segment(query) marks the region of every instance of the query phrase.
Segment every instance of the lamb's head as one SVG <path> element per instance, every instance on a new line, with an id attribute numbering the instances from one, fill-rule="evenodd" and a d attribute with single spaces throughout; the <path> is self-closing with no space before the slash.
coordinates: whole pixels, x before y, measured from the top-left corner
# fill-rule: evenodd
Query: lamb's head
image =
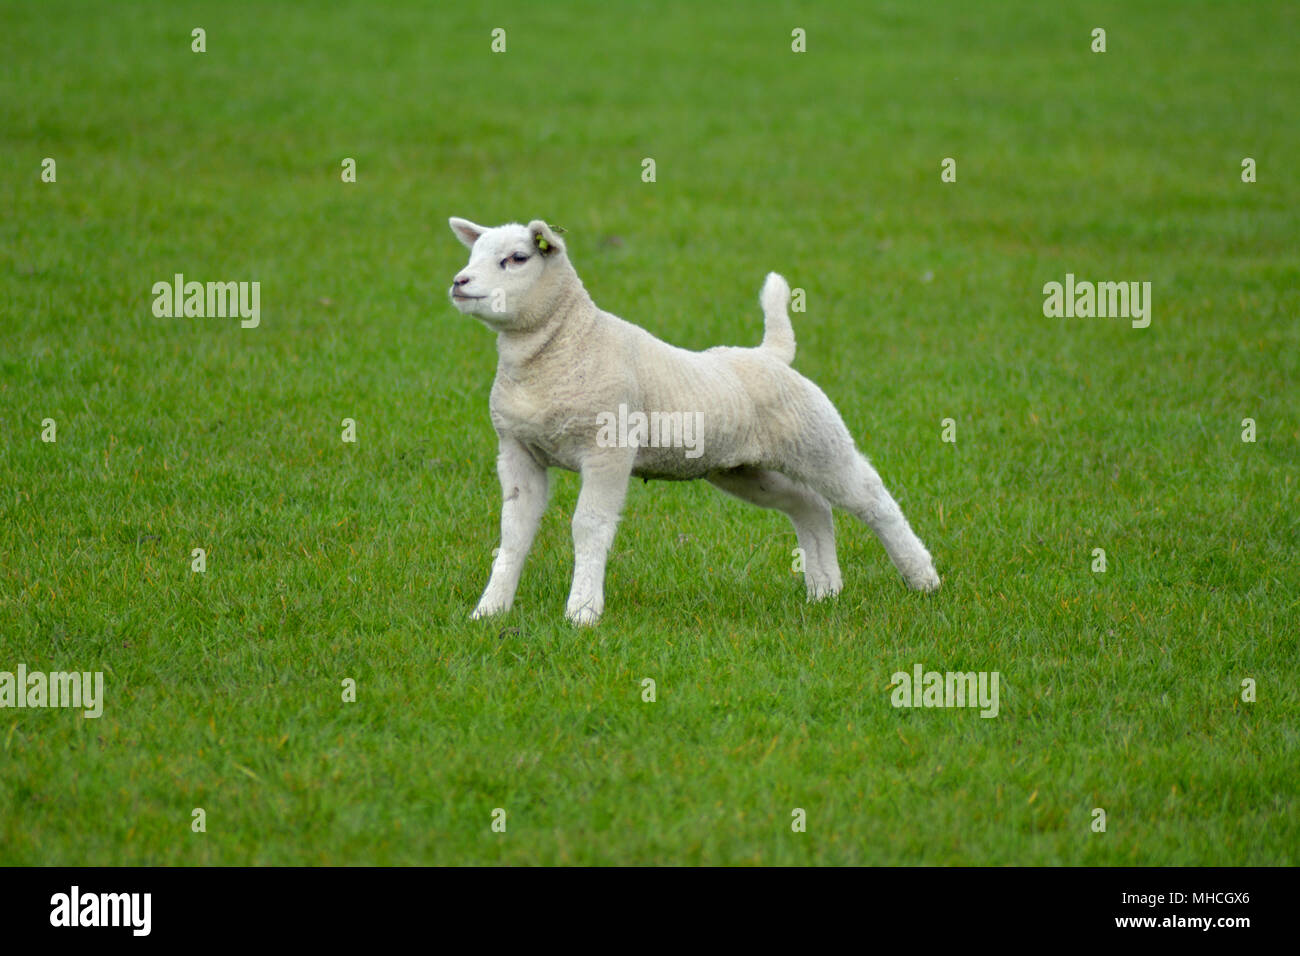
<path id="1" fill-rule="evenodd" d="M 542 323 L 556 309 L 557 297 L 577 279 L 567 259 L 564 245 L 551 227 L 541 220 L 534 220 L 526 226 L 515 223 L 490 228 L 477 225 L 467 220 L 453 217 L 449 221 L 452 231 L 470 250 L 469 262 L 457 275 L 448 293 L 459 311 L 477 318 L 497 331 L 524 330 Z"/>

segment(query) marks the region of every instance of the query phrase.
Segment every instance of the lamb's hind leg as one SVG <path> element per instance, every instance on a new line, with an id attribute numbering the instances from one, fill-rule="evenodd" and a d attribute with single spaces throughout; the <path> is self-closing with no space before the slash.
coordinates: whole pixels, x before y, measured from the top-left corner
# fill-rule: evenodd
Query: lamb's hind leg
<path id="1" fill-rule="evenodd" d="M 848 510 L 873 529 L 894 564 L 910 587 L 925 592 L 937 590 L 940 584 L 931 556 L 910 526 L 896 502 L 884 486 L 878 474 L 863 455 L 848 444 L 837 454 L 835 466 L 816 476 L 809 476 L 810 483 L 833 504 Z"/>
<path id="2" fill-rule="evenodd" d="M 830 505 L 820 494 L 778 472 L 754 467 L 743 467 L 710 474 L 708 480 L 723 491 L 759 507 L 779 510 L 785 513 L 794 525 L 799 545 L 805 556 L 805 581 L 808 600 L 813 601 L 836 594 L 841 590 L 842 580 L 836 556 L 833 521 Z"/>

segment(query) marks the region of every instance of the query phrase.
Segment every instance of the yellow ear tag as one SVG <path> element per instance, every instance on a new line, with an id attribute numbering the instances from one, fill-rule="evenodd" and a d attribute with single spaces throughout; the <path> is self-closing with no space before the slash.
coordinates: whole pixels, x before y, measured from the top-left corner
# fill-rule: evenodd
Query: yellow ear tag
<path id="1" fill-rule="evenodd" d="M 549 247 L 547 240 L 543 237 L 539 235 L 536 240 L 538 248 L 543 252 L 547 251 Z"/>

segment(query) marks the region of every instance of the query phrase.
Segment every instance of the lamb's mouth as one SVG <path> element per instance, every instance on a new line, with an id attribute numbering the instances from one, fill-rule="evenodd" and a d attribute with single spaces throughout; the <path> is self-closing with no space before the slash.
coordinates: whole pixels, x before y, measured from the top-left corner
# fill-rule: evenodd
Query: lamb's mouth
<path id="1" fill-rule="evenodd" d="M 456 292 L 452 292 L 452 299 L 473 300 L 478 300 L 486 297 L 484 296 L 474 296 L 466 295 Z"/>

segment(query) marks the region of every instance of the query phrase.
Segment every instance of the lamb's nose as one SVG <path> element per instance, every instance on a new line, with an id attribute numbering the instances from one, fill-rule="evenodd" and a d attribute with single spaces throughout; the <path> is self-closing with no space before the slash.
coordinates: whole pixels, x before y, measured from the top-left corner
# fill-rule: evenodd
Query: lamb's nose
<path id="1" fill-rule="evenodd" d="M 454 286 L 458 288 L 470 283 L 470 277 L 462 274 L 455 277 L 454 282 Z"/>

